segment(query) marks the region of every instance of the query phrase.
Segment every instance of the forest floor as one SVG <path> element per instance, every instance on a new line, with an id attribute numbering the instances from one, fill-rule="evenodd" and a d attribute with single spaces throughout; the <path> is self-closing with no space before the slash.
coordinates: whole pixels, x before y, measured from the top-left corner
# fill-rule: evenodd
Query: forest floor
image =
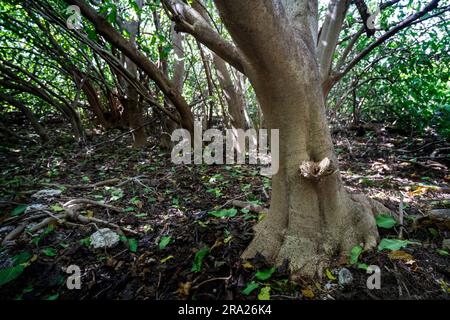
<path id="1" fill-rule="evenodd" d="M 397 135 L 383 130 L 366 132 L 358 137 L 354 131 L 342 131 L 334 136 L 343 178 L 350 192 L 363 192 L 382 202 L 385 206 L 398 213 L 401 206 L 404 220 L 403 228 L 380 229 L 380 238 L 396 239 L 403 232 L 404 247 L 395 251 L 385 250 L 361 253 L 356 264 L 339 260 L 329 268 L 321 280 L 291 282 L 285 266 L 273 270 L 261 257 L 247 262 L 240 260 L 240 255 L 252 239 L 252 228 L 264 215 L 240 208 L 232 209 L 231 200 L 249 201 L 268 208 L 270 193 L 270 180 L 259 175 L 259 167 L 234 165 L 212 166 L 203 165 L 175 166 L 170 162 L 170 154 L 149 146 L 143 150 L 129 149 L 129 135 L 113 140 L 118 132 L 93 136 L 87 147 L 67 142 L 59 124 L 55 124 L 51 131 L 52 142 L 44 146 L 3 140 L 0 144 L 0 240 L 26 220 L 26 232 L 0 248 L 0 299 L 255 299 L 270 286 L 270 299 L 448 299 L 450 291 L 450 249 L 442 247 L 444 239 L 450 239 L 449 222 L 429 217 L 432 208 L 450 209 L 449 158 L 442 150 L 448 150 L 448 142 L 430 134 L 425 138 Z M 109 249 L 92 249 L 89 238 L 96 230 L 105 226 L 100 223 L 54 223 L 32 234 L 28 229 L 45 218 L 60 214 L 66 201 L 81 198 L 93 200 L 115 207 L 83 206 L 79 212 L 83 216 L 108 221 L 136 233 L 124 231 L 117 246 Z M 366 283 L 368 277 L 364 265 L 378 265 L 381 271 L 381 289 L 368 290 Z M 69 290 L 66 285 L 68 265 L 78 265 L 81 271 L 81 290 Z M 63 191 L 60 195 L 37 200 L 31 196 L 42 189 L 57 189 Z M 345 285 L 339 283 L 338 272 L 345 267 L 352 273 L 353 281 Z M 45 213 L 25 211 L 27 204 L 43 203 L 49 207 Z M 111 182 L 100 186 L 93 184 L 107 180 Z"/>

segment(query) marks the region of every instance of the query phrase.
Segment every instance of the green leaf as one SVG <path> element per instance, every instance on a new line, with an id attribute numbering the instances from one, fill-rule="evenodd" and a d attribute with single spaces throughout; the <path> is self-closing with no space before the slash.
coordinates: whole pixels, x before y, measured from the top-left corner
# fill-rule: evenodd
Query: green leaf
<path id="1" fill-rule="evenodd" d="M 136 14 L 140 15 L 142 13 L 142 9 L 140 8 L 135 0 L 129 0 L 129 3 L 131 7 L 132 7 Z"/>
<path id="2" fill-rule="evenodd" d="M 169 236 L 163 236 L 160 241 L 159 246 L 159 247 L 161 250 L 165 249 L 167 245 L 171 242 L 171 237 Z"/>
<path id="3" fill-rule="evenodd" d="M 198 272 L 201 270 L 202 262 L 205 256 L 209 253 L 210 249 L 208 247 L 204 247 L 195 254 L 194 262 L 191 270 L 194 272 Z"/>
<path id="4" fill-rule="evenodd" d="M 92 27 L 88 26 L 87 29 L 88 38 L 91 40 L 96 41 L 98 40 L 98 36 L 95 30 L 96 29 L 90 28 Z"/>
<path id="5" fill-rule="evenodd" d="M 263 281 L 269 279 L 275 271 L 276 269 L 276 267 L 271 267 L 273 268 L 257 271 L 255 275 L 256 279 Z"/>
<path id="6" fill-rule="evenodd" d="M 46 300 L 53 301 L 53 300 L 57 300 L 59 296 L 59 294 L 57 293 L 53 295 L 47 297 Z"/>
<path id="7" fill-rule="evenodd" d="M 332 273 L 330 270 L 331 269 L 326 268 L 326 275 L 328 279 L 332 281 L 336 280 L 336 278 Z"/>
<path id="8" fill-rule="evenodd" d="M 89 247 L 91 242 L 90 239 L 90 237 L 85 237 L 87 238 L 84 238 L 80 240 L 80 244 L 84 245 L 85 246 Z"/>
<path id="9" fill-rule="evenodd" d="M 378 246 L 378 251 L 381 251 L 387 249 L 393 251 L 400 250 L 400 249 L 405 247 L 409 244 L 421 244 L 418 242 L 406 240 L 394 239 L 389 239 L 383 238 L 385 239 L 382 239 Z"/>
<path id="10" fill-rule="evenodd" d="M 363 250 L 362 247 L 358 246 L 356 246 L 352 248 L 350 258 L 350 264 L 356 264 L 358 261 L 359 257 Z"/>
<path id="11" fill-rule="evenodd" d="M 147 200 L 149 203 L 156 203 L 157 199 L 154 197 L 148 197 Z"/>
<path id="12" fill-rule="evenodd" d="M 107 14 L 107 19 L 111 24 L 115 24 L 117 19 L 117 6 L 115 4 L 111 4 L 110 7 L 111 10 L 110 11 L 108 15 Z"/>
<path id="13" fill-rule="evenodd" d="M 444 256 L 448 256 L 450 255 L 448 251 L 441 249 L 436 249 L 436 251 L 439 255 Z"/>
<path id="14" fill-rule="evenodd" d="M 259 294 L 258 295 L 258 300 L 270 300 L 270 292 L 271 288 L 269 286 L 265 286 L 267 287 L 262 288 Z"/>
<path id="15" fill-rule="evenodd" d="M 19 265 L 0 270 L 0 287 L 9 282 L 14 280 L 19 277 L 22 272 L 23 272 L 25 268 L 25 264 L 19 264 Z"/>
<path id="16" fill-rule="evenodd" d="M 242 289 L 242 294 L 247 295 L 248 295 L 253 291 L 258 288 L 259 288 L 260 285 L 254 281 L 253 281 L 249 283 L 248 283 L 245 289 L 243 291 Z"/>
<path id="17" fill-rule="evenodd" d="M 27 206 L 28 205 L 18 205 L 18 206 L 14 208 L 11 212 L 11 216 L 17 216 L 21 214 L 26 210 Z"/>
<path id="18" fill-rule="evenodd" d="M 216 211 L 210 211 L 209 214 L 210 215 L 220 218 L 228 217 L 232 217 L 236 216 L 237 212 L 237 209 L 233 208 L 229 209 L 224 209 Z"/>
<path id="19" fill-rule="evenodd" d="M 55 212 L 60 212 L 65 210 L 59 205 L 57 204 L 52 206 L 51 205 L 51 209 Z"/>
<path id="20" fill-rule="evenodd" d="M 438 230 L 437 230 L 434 228 L 430 227 L 429 229 L 428 227 L 428 230 L 433 237 L 435 237 L 439 236 L 439 234 Z"/>
<path id="21" fill-rule="evenodd" d="M 131 252 L 135 253 L 137 250 L 138 244 L 137 240 L 133 238 L 129 238 L 128 241 L 129 247 Z"/>
<path id="22" fill-rule="evenodd" d="M 147 217 L 147 214 L 145 213 L 138 213 L 140 214 L 136 214 L 135 217 L 138 218 L 142 218 Z"/>
<path id="23" fill-rule="evenodd" d="M 161 263 L 164 263 L 171 259 L 175 258 L 173 257 L 175 256 L 171 255 L 169 256 L 168 256 L 160 260 Z"/>
<path id="24" fill-rule="evenodd" d="M 32 256 L 33 255 L 29 252 L 22 252 L 12 257 L 13 265 L 18 265 L 23 263 L 27 263 L 30 259 Z"/>
<path id="25" fill-rule="evenodd" d="M 386 214 L 381 214 L 375 217 L 377 225 L 377 226 L 385 229 L 389 229 L 393 227 L 397 224 L 396 220 L 391 216 Z"/>
<path id="26" fill-rule="evenodd" d="M 359 269 L 366 270 L 368 269 L 368 265 L 364 263 L 359 263 L 357 266 Z"/>
<path id="27" fill-rule="evenodd" d="M 46 248 L 41 251 L 47 256 L 52 257 L 57 255 L 57 253 L 56 249 L 52 248 Z"/>

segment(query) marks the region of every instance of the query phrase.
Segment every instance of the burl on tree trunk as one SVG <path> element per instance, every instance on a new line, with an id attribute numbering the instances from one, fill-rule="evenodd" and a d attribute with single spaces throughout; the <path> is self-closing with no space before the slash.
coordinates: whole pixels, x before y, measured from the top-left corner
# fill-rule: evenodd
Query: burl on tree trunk
<path id="1" fill-rule="evenodd" d="M 216 0 L 221 16 L 233 39 L 245 58 L 244 69 L 254 88 L 269 129 L 279 129 L 279 172 L 273 177 L 270 210 L 265 219 L 256 226 L 254 238 L 243 254 L 243 258 L 253 258 L 259 251 L 272 263 L 281 264 L 287 259 L 293 275 L 312 276 L 317 274 L 336 257 L 349 255 L 353 246 L 360 245 L 369 250 L 377 244 L 378 234 L 374 216 L 379 211 L 388 212 L 386 208 L 363 196 L 351 196 L 345 189 L 339 174 L 337 161 L 325 113 L 325 107 L 316 55 L 317 23 L 317 1 L 262 1 L 257 4 L 250 1 Z"/>

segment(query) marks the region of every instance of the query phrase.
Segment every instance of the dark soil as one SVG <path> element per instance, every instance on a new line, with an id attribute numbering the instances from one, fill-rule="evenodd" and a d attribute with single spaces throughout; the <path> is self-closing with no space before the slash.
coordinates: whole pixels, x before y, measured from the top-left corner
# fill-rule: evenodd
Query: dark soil
<path id="1" fill-rule="evenodd" d="M 336 149 L 340 157 L 342 174 L 350 192 L 363 192 L 377 199 L 396 213 L 402 201 L 405 215 L 404 238 L 421 243 L 411 244 L 400 250 L 411 255 L 411 259 L 395 259 L 387 250 L 362 253 L 358 262 L 381 267 L 381 289 L 368 290 L 366 283 L 369 273 L 346 261 L 338 261 L 322 279 L 290 281 L 286 267 L 278 268 L 269 280 L 259 281 L 260 287 L 247 296 L 241 292 L 255 277 L 255 271 L 270 268 L 261 257 L 246 264 L 239 257 L 252 238 L 252 226 L 264 216 L 238 209 L 236 217 L 218 218 L 208 214 L 212 210 L 231 208 L 230 200 L 253 201 L 267 207 L 270 194 L 270 180 L 259 175 L 256 166 L 208 166 L 204 165 L 174 166 L 170 160 L 170 154 L 153 147 L 137 150 L 127 147 L 129 136 L 111 141 L 119 132 L 100 135 L 91 134 L 89 146 L 82 147 L 72 142 L 55 127 L 52 142 L 44 146 L 5 140 L 1 141 L 0 212 L 0 240 L 26 217 L 23 212 L 12 220 L 10 214 L 18 205 L 35 203 L 30 196 L 41 189 L 58 188 L 63 190 L 62 195 L 50 201 L 49 205 L 60 205 L 72 199 L 83 198 L 104 202 L 126 210 L 120 214 L 101 207 L 86 207 L 80 214 L 97 217 L 137 231 L 138 235 L 126 234 L 115 248 L 95 251 L 86 240 L 99 226 L 54 224 L 36 234 L 25 233 L 13 243 L 0 248 L 0 269 L 11 267 L 15 256 L 21 253 L 30 253 L 27 266 L 18 278 L 0 287 L 0 299 L 256 299 L 261 287 L 270 286 L 272 299 L 448 299 L 450 276 L 449 256 L 441 248 L 443 239 L 450 238 L 449 229 L 429 221 L 426 225 L 413 221 L 435 208 L 450 208 L 448 184 L 448 156 L 434 152 L 443 142 L 432 135 L 422 139 L 402 136 L 383 131 L 375 132 L 369 131 L 358 137 L 353 131 L 336 134 Z M 78 265 L 82 273 L 81 290 L 68 290 L 66 284 L 68 265 Z M 337 275 L 342 266 L 348 268 L 353 276 L 353 283 L 344 287 L 338 284 Z M 195 253 L 206 246 L 211 249 L 204 259 L 199 272 L 192 272 Z M 96 188 L 71 188 L 77 185 L 99 182 L 118 177 L 118 183 Z M 381 238 L 397 238 L 400 231 L 399 226 L 388 230 L 380 230 Z M 171 236 L 171 242 L 163 249 L 158 248 L 162 236 Z M 137 251 L 130 244 L 134 238 L 137 242 Z M 117 186 L 131 177 L 139 178 Z"/>

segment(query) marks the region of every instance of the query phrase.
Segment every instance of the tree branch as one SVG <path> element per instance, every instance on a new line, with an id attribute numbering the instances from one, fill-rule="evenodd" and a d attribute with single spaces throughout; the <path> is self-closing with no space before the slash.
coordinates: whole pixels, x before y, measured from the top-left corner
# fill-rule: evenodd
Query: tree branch
<path id="1" fill-rule="evenodd" d="M 171 15 L 171 19 L 176 23 L 175 30 L 191 34 L 193 36 L 199 41 L 239 71 L 244 73 L 243 61 L 244 59 L 238 49 L 232 44 L 224 40 L 220 34 L 203 18 L 201 14 L 191 7 L 179 0 L 162 0 Z"/>
<path id="2" fill-rule="evenodd" d="M 66 3 L 79 6 L 81 12 L 95 27 L 98 33 L 104 37 L 109 42 L 120 50 L 125 55 L 144 71 L 157 85 L 166 96 L 170 99 L 177 110 L 180 113 L 182 126 L 193 133 L 193 127 L 194 117 L 187 103 L 171 82 L 158 68 L 158 67 L 136 48 L 115 29 L 111 25 L 104 17 L 100 15 L 88 4 L 83 0 L 65 0 Z"/>
<path id="3" fill-rule="evenodd" d="M 339 72 L 333 76 L 332 83 L 333 85 L 340 80 L 344 76 L 358 63 L 377 47 L 390 38 L 402 30 L 406 28 L 412 24 L 417 20 L 422 17 L 429 12 L 437 7 L 440 0 L 432 0 L 421 10 L 411 15 L 407 18 L 385 33 L 363 50 L 351 61 L 349 63 L 342 72 Z"/>
<path id="4" fill-rule="evenodd" d="M 326 82 L 330 75 L 333 57 L 345 17 L 347 11 L 350 4 L 350 0 L 334 0 L 330 2 L 327 15 L 323 24 L 318 41 L 317 49 L 318 55 L 318 59 L 320 67 L 320 71 L 322 82 Z"/>

